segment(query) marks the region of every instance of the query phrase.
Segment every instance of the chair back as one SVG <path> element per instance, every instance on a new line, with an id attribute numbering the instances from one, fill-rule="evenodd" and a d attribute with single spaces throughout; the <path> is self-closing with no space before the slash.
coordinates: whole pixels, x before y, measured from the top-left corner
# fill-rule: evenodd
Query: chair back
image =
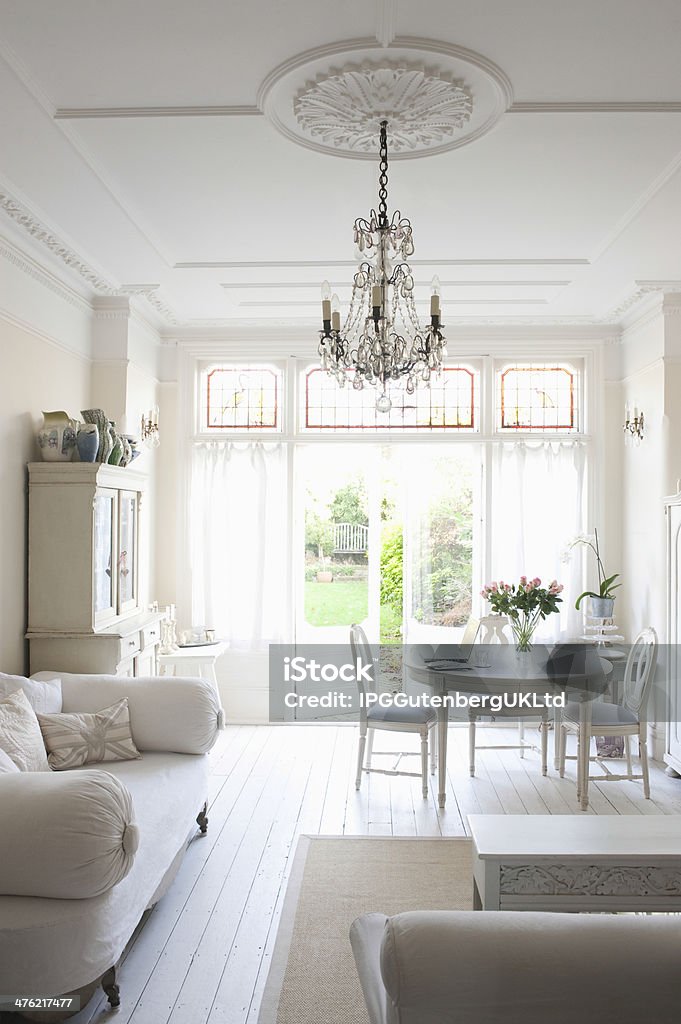
<path id="1" fill-rule="evenodd" d="M 656 631 L 650 627 L 641 631 L 633 644 L 627 660 L 624 679 L 623 705 L 640 719 L 645 712 L 656 665 L 658 640 Z"/>
<path id="2" fill-rule="evenodd" d="M 376 692 L 376 660 L 366 635 L 361 626 L 353 624 L 350 630 L 350 642 L 353 667 L 355 671 L 355 678 L 360 697 L 360 711 L 365 707 L 363 699 L 367 692 Z M 369 671 L 365 676 L 357 671 L 358 660 L 362 666 L 370 666 Z M 365 679 L 367 675 L 371 676 L 369 680 Z"/>

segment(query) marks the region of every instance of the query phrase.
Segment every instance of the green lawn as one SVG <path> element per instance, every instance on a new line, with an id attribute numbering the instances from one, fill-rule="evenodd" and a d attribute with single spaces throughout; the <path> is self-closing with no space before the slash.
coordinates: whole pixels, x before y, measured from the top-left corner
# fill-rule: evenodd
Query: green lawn
<path id="1" fill-rule="evenodd" d="M 305 619 L 311 626 L 347 626 L 365 619 L 368 611 L 368 585 L 366 581 L 336 579 L 331 583 L 305 582 Z M 402 617 L 387 604 L 381 607 L 381 643 L 399 643 L 401 639 L 399 629 Z"/>
<path id="2" fill-rule="evenodd" d="M 368 581 L 342 580 L 335 580 L 331 583 L 305 582 L 305 619 L 312 626 L 333 626 L 350 625 L 366 618 L 368 611 Z"/>

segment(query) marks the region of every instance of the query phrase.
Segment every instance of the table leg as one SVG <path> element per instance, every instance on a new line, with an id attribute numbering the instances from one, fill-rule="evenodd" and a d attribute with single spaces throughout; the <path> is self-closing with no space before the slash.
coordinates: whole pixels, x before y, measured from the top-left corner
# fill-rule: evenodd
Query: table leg
<path id="1" fill-rule="evenodd" d="M 585 812 L 588 808 L 588 791 L 590 764 L 589 756 L 590 752 L 590 732 L 589 728 L 590 718 L 590 706 L 588 700 L 583 700 L 580 706 L 579 740 L 578 745 L 580 776 L 580 808 Z"/>
<path id="2" fill-rule="evenodd" d="M 560 769 L 560 748 L 562 728 L 562 713 L 561 708 L 554 706 L 553 713 L 554 741 L 554 767 L 557 773 Z"/>
<path id="3" fill-rule="evenodd" d="M 448 725 L 448 709 L 446 706 L 438 708 L 438 760 L 439 782 L 438 802 L 441 809 L 444 809 L 446 801 L 446 773 L 447 751 Z"/>

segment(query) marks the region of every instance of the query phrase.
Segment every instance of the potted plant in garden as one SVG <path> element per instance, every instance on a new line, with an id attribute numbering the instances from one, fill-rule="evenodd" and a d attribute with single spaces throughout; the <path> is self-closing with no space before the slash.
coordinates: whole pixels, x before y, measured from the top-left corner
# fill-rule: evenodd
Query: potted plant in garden
<path id="1" fill-rule="evenodd" d="M 548 615 L 559 611 L 558 605 L 563 601 L 559 594 L 563 591 L 563 586 L 553 579 L 548 587 L 541 587 L 541 579 L 536 577 L 530 581 L 524 574 L 516 585 L 495 581 L 482 587 L 481 596 L 488 600 L 494 612 L 508 616 L 516 643 L 516 649 L 520 652 L 526 652 L 531 650 L 534 632 L 540 621 L 545 619 Z"/>
<path id="2" fill-rule="evenodd" d="M 589 597 L 592 617 L 599 619 L 609 619 L 613 617 L 615 595 L 613 593 L 621 584 L 615 582 L 621 574 L 617 573 L 610 576 L 606 575 L 600 554 L 598 534 L 595 529 L 593 538 L 587 535 L 576 538 L 570 545 L 570 549 L 578 545 L 583 545 L 591 549 L 595 556 L 598 574 L 599 588 L 598 592 L 585 590 L 577 599 L 574 606 L 579 611 L 581 603 L 585 597 Z"/>

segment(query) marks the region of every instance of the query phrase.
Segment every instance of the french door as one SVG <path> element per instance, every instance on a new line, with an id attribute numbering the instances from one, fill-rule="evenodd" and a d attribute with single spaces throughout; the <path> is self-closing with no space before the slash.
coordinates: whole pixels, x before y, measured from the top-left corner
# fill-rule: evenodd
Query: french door
<path id="1" fill-rule="evenodd" d="M 482 460 L 480 446 L 472 444 L 420 443 L 371 444 L 364 441 L 330 445 L 298 445 L 295 454 L 294 550 L 295 638 L 297 643 L 340 643 L 347 640 L 351 623 L 361 624 L 372 642 L 435 642 L 456 636 L 470 615 L 480 583 L 480 541 Z"/>

